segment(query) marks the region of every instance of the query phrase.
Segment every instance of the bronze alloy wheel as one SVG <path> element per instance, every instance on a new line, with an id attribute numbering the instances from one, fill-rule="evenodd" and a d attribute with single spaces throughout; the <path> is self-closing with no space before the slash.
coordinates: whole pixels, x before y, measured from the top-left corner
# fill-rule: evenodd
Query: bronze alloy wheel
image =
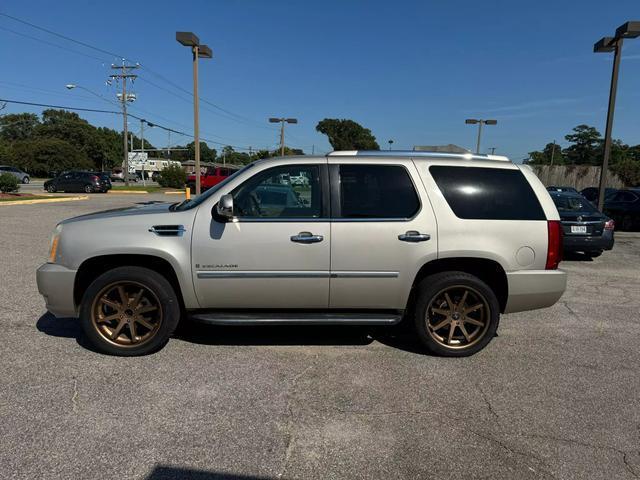
<path id="1" fill-rule="evenodd" d="M 491 314 L 489 305 L 484 296 L 475 289 L 465 285 L 453 285 L 440 290 L 432 299 L 426 311 L 426 325 L 429 336 L 436 342 L 446 348 L 460 350 L 468 348 L 478 343 L 486 334 L 489 328 Z"/>
<path id="2" fill-rule="evenodd" d="M 91 324 L 103 339 L 120 347 L 136 347 L 148 342 L 155 336 L 159 329 L 163 320 L 162 306 L 156 294 L 144 284 L 132 281 L 122 281 L 107 285 L 94 298 L 91 310 Z"/>

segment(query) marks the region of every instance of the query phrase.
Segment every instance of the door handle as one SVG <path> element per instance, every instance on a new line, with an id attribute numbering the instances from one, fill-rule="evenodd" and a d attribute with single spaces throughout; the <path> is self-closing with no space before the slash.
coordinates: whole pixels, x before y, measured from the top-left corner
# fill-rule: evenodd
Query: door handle
<path id="1" fill-rule="evenodd" d="M 402 234 L 398 235 L 398 239 L 402 241 L 410 242 L 414 243 L 426 241 L 430 240 L 430 234 L 422 234 L 417 231 L 412 230 Z"/>
<path id="2" fill-rule="evenodd" d="M 301 232 L 297 235 L 291 236 L 290 239 L 293 242 L 309 244 L 313 243 L 317 243 L 323 241 L 324 236 L 320 235 L 315 235 L 310 232 Z"/>

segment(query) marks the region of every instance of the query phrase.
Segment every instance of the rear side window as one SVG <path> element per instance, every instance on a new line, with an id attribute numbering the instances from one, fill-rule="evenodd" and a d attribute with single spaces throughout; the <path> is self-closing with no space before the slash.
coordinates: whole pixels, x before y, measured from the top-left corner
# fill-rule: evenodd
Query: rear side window
<path id="1" fill-rule="evenodd" d="M 365 218 L 398 219 L 411 218 L 418 212 L 420 205 L 417 193 L 406 169 L 402 166 L 345 164 L 339 166 L 340 180 L 340 218 Z"/>
<path id="2" fill-rule="evenodd" d="M 534 192 L 520 170 L 468 167 L 432 166 L 429 170 L 437 185 L 443 194 L 447 202 L 457 217 L 465 219 L 526 220 L 546 220 L 545 214 Z"/>

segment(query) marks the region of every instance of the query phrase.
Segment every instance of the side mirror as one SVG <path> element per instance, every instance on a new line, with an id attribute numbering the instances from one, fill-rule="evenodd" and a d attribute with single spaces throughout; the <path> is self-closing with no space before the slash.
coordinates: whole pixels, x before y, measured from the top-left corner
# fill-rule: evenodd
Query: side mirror
<path id="1" fill-rule="evenodd" d="M 224 219 L 229 220 L 234 217 L 234 209 L 233 196 L 230 194 L 224 194 L 220 199 L 216 207 L 216 211 L 217 215 Z"/>

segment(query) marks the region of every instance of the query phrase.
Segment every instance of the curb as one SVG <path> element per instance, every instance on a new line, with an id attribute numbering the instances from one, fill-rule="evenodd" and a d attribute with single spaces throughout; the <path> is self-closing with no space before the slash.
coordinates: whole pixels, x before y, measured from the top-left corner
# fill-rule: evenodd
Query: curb
<path id="1" fill-rule="evenodd" d="M 164 194 L 167 195 L 181 194 L 184 195 L 185 193 L 186 192 L 182 190 L 178 190 L 176 191 L 165 191 Z"/>
<path id="2" fill-rule="evenodd" d="M 86 196 L 60 197 L 53 197 L 45 199 L 22 200 L 10 201 L 6 201 L 0 202 L 0 206 L 19 205 L 23 205 L 43 203 L 52 203 L 72 201 L 82 200 L 86 200 L 90 197 Z"/>

